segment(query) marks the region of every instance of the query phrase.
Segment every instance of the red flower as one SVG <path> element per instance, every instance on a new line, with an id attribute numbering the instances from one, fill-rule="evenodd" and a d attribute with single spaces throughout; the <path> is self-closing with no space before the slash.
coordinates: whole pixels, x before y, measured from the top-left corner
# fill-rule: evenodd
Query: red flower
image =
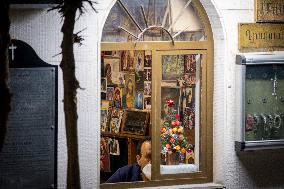
<path id="1" fill-rule="evenodd" d="M 166 102 L 168 106 L 168 107 L 172 107 L 174 105 L 174 101 L 171 99 L 167 100 Z"/>
<path id="2" fill-rule="evenodd" d="M 177 114 L 175 116 L 177 120 L 180 120 L 180 116 L 181 115 Z"/>
<path id="3" fill-rule="evenodd" d="M 179 126 L 180 124 L 181 123 L 177 120 L 175 123 L 176 126 Z"/>

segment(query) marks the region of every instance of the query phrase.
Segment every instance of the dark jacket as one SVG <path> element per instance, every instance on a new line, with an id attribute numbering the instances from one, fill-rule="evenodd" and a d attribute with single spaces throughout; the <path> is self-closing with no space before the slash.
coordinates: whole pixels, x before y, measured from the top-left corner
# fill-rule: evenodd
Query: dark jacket
<path id="1" fill-rule="evenodd" d="M 133 164 L 131 165 L 127 165 L 123 167 L 118 169 L 106 182 L 107 183 L 125 182 L 129 182 L 142 181 L 141 173 L 141 169 L 139 165 L 137 164 Z"/>

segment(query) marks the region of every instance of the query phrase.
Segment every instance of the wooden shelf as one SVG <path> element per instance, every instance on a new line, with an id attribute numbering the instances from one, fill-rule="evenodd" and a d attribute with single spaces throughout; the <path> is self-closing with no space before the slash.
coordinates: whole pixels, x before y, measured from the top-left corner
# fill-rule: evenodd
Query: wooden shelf
<path id="1" fill-rule="evenodd" d="M 136 148 L 137 142 L 133 142 L 136 140 L 141 140 L 150 139 L 150 136 L 145 136 L 135 135 L 129 134 L 117 133 L 101 132 L 101 136 L 104 137 L 118 138 L 122 138 L 127 140 L 128 156 L 128 164 L 131 164 L 136 162 Z"/>
<path id="2" fill-rule="evenodd" d="M 117 133 L 101 132 L 101 135 L 104 137 L 109 137 L 122 138 L 126 138 L 137 139 L 142 140 L 140 139 L 144 140 L 142 139 L 148 139 L 151 137 L 149 136 L 145 136 L 135 135 L 129 134 Z"/>

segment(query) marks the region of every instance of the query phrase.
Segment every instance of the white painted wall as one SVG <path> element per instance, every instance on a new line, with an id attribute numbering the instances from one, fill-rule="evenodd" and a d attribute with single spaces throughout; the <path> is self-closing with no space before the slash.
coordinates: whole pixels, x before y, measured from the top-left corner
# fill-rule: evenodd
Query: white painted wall
<path id="1" fill-rule="evenodd" d="M 265 186 L 268 188 L 284 188 L 284 168 L 283 161 L 280 161 L 275 164 L 274 160 L 279 160 L 279 153 L 284 157 L 283 152 L 266 152 L 244 154 L 238 157 L 234 151 L 235 129 L 235 113 L 240 108 L 235 106 L 235 66 L 235 56 L 238 52 L 237 45 L 237 24 L 240 22 L 253 22 L 253 0 L 201 0 L 202 3 L 209 17 L 214 35 L 214 121 L 214 146 L 213 159 L 214 182 L 222 184 L 228 188 L 258 188 Z M 89 10 L 88 13 L 81 17 L 76 24 L 75 31 L 77 31 L 87 28 L 83 33 L 85 39 L 81 47 L 75 48 L 76 70 L 76 74 L 83 90 L 78 90 L 78 124 L 80 169 L 81 173 L 82 188 L 99 188 L 99 135 L 100 79 L 100 41 L 103 25 L 110 10 L 115 1 L 113 0 L 98 0 L 99 4 L 97 6 L 99 13 L 95 13 Z M 49 63 L 59 65 L 61 56 L 52 57 L 56 54 L 60 53 L 60 46 L 62 35 L 60 32 L 61 22 L 59 15 L 55 12 L 46 13 L 46 9 L 13 9 L 11 12 L 11 19 L 12 23 L 10 31 L 12 38 L 22 40 L 31 45 L 42 59 Z M 64 124 L 64 117 L 62 101 L 63 97 L 62 74 L 59 70 L 59 91 L 58 106 L 59 110 L 58 139 L 58 188 L 66 188 L 66 176 L 67 154 Z M 170 187 L 173 188 L 180 188 L 180 186 Z"/>

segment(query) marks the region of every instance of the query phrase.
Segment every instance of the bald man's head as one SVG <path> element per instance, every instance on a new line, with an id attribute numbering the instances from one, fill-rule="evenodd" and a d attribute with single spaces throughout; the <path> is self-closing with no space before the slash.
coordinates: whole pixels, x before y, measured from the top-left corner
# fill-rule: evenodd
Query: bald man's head
<path id="1" fill-rule="evenodd" d="M 140 153 L 136 155 L 137 162 L 140 166 L 142 170 L 147 164 L 151 162 L 151 141 L 147 140 L 145 141 L 141 144 Z"/>

